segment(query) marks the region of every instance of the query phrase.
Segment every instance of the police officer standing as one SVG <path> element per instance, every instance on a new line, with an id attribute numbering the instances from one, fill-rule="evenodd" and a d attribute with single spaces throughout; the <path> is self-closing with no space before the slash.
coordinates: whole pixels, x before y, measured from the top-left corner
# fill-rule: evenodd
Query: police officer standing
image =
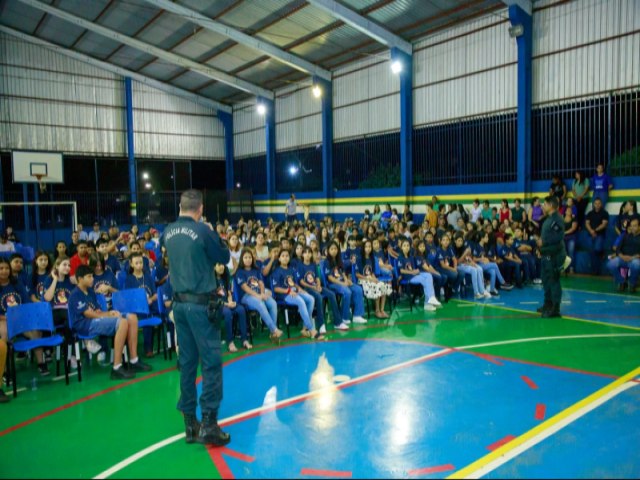
<path id="1" fill-rule="evenodd" d="M 560 281 L 560 275 L 565 267 L 566 251 L 564 241 L 564 222 L 562 217 L 558 212 L 558 198 L 554 196 L 547 196 L 543 206 L 546 217 L 542 226 L 541 237 L 538 243 L 542 256 L 541 276 L 544 289 L 544 305 L 538 309 L 543 318 L 561 317 L 560 308 L 562 292 Z"/>
<path id="2" fill-rule="evenodd" d="M 217 422 L 217 415 L 222 396 L 222 362 L 220 325 L 210 315 L 210 299 L 214 298 L 216 287 L 214 268 L 216 263 L 227 264 L 230 257 L 229 251 L 211 225 L 201 221 L 203 212 L 203 194 L 196 190 L 187 190 L 180 197 L 180 215 L 177 221 L 167 226 L 161 240 L 169 258 L 170 278 L 174 293 L 173 311 L 180 350 L 179 358 L 181 395 L 177 407 L 184 415 L 187 443 L 199 443 L 221 446 L 230 442 L 230 435 L 222 431 Z M 198 365 L 200 361 L 203 380 L 200 401 L 202 424 L 196 420 L 197 393 L 195 381 Z"/>

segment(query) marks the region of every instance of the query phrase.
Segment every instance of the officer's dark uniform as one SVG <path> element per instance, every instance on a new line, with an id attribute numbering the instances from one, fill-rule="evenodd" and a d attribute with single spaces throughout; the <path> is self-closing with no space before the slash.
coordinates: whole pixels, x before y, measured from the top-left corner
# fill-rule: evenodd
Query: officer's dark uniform
<path id="1" fill-rule="evenodd" d="M 541 310 L 543 317 L 551 317 L 560 316 L 560 308 L 562 292 L 560 280 L 560 275 L 564 261 L 566 257 L 566 251 L 564 241 L 564 220 L 557 211 L 545 218 L 541 232 L 542 245 L 540 249 L 542 256 L 542 268 L 541 274 L 544 290 L 544 305 Z"/>
<path id="2" fill-rule="evenodd" d="M 202 361 L 202 393 L 200 397 L 200 405 L 203 416 L 202 427 L 215 425 L 216 432 L 220 432 L 217 426 L 217 415 L 222 396 L 222 360 L 220 327 L 209 320 L 207 312 L 209 300 L 216 287 L 214 268 L 216 263 L 227 264 L 230 257 L 229 251 L 220 239 L 217 233 L 203 223 L 199 223 L 187 216 L 180 216 L 176 222 L 167 226 L 161 240 L 167 251 L 171 283 L 174 293 L 173 311 L 180 350 L 179 358 L 181 379 L 181 394 L 177 408 L 184 413 L 187 426 L 187 441 L 203 441 L 197 437 L 199 428 L 201 438 L 203 431 L 195 420 L 197 402 L 196 393 L 196 374 L 199 361 Z M 191 436 L 189 427 L 190 421 L 192 425 Z"/>

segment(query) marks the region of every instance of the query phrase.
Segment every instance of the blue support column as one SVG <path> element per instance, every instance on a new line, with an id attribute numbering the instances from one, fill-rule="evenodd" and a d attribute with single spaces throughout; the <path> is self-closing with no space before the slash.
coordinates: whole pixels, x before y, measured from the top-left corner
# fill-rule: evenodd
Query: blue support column
<path id="1" fill-rule="evenodd" d="M 126 117 L 127 139 L 127 146 L 129 173 L 129 179 L 131 198 L 130 210 L 131 222 L 132 225 L 137 224 L 137 178 L 135 157 L 134 140 L 133 113 L 132 84 L 131 78 L 125 77 L 125 99 Z"/>
<path id="2" fill-rule="evenodd" d="M 225 154 L 226 190 L 229 191 L 233 190 L 235 184 L 234 177 L 234 149 L 233 126 L 233 115 L 230 113 L 218 111 L 217 116 L 222 123 L 224 128 Z"/>
<path id="3" fill-rule="evenodd" d="M 408 202 L 413 192 L 413 168 L 412 145 L 413 121 L 413 67 L 412 56 L 394 48 L 391 52 L 391 56 L 392 62 L 399 61 L 402 65 L 402 69 L 399 73 L 400 79 L 400 130 L 401 194 L 406 197 Z"/>
<path id="4" fill-rule="evenodd" d="M 520 7 L 516 5 L 509 5 L 509 19 L 513 27 L 522 28 L 520 34 L 516 39 L 518 52 L 517 75 L 518 86 L 517 99 L 517 192 L 526 196 L 531 193 L 531 154 L 532 122 L 532 55 L 533 27 L 532 16 Z"/>
<path id="5" fill-rule="evenodd" d="M 40 245 L 40 210 L 38 204 L 35 207 L 35 245 Z M 33 184 L 34 196 L 34 202 L 40 202 L 39 195 L 39 184 Z"/>
<path id="6" fill-rule="evenodd" d="M 333 132 L 333 118 L 332 95 L 332 82 L 319 79 L 314 80 L 320 87 L 322 91 L 322 110 L 321 114 L 322 134 L 322 154 L 323 176 L 323 195 L 327 202 L 327 209 L 331 203 L 329 199 L 333 197 L 333 181 L 332 162 Z"/>
<path id="7" fill-rule="evenodd" d="M 23 183 L 23 201 L 26 204 L 23 206 L 24 222 L 25 234 L 25 238 L 21 241 L 25 245 L 34 245 L 31 242 L 30 219 L 29 218 L 29 208 L 26 202 L 29 202 L 28 185 L 25 183 Z"/>
<path id="8" fill-rule="evenodd" d="M 276 196 L 276 186 L 275 177 L 276 173 L 275 164 L 276 159 L 275 130 L 275 101 L 260 98 L 259 101 L 266 107 L 265 120 L 266 150 L 267 184 L 267 193 L 269 200 L 275 200 Z"/>

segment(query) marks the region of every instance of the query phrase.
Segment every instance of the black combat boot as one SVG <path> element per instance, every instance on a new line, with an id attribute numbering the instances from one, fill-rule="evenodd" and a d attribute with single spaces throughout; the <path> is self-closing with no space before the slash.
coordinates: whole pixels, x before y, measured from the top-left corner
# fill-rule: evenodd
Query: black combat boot
<path id="1" fill-rule="evenodd" d="M 217 422 L 217 415 L 212 412 L 203 412 L 202 420 L 197 441 L 200 443 L 208 445 L 221 446 L 228 444 L 230 441 L 230 435 L 221 430 Z"/>
<path id="2" fill-rule="evenodd" d="M 539 313 L 543 314 L 550 309 L 552 305 L 551 303 L 545 302 L 542 307 L 539 307 L 536 311 Z"/>
<path id="3" fill-rule="evenodd" d="M 185 437 L 186 443 L 190 443 L 189 444 L 197 442 L 200 428 L 200 424 L 197 420 L 195 415 L 188 414 L 184 414 L 185 432 L 186 436 Z"/>
<path id="4" fill-rule="evenodd" d="M 561 317 L 560 309 L 558 304 L 552 304 L 548 309 L 543 311 L 542 314 L 542 318 L 552 318 Z"/>

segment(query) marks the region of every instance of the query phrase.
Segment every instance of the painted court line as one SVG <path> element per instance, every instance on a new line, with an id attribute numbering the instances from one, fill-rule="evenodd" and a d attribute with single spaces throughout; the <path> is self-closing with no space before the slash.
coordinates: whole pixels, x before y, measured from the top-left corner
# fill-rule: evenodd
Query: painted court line
<path id="1" fill-rule="evenodd" d="M 538 385 L 532 380 L 527 376 L 522 375 L 521 378 L 531 389 L 536 390 L 538 389 Z"/>
<path id="2" fill-rule="evenodd" d="M 510 442 L 516 438 L 515 436 L 510 434 L 499 440 L 491 444 L 486 447 L 489 451 L 494 451 Z"/>
<path id="3" fill-rule="evenodd" d="M 546 412 L 546 405 L 541 403 L 540 403 L 536 405 L 536 408 L 534 418 L 537 420 L 542 420 L 545 418 Z"/>
<path id="4" fill-rule="evenodd" d="M 300 473 L 301 475 L 312 476 L 326 477 L 335 478 L 352 478 L 352 472 L 348 471 L 344 471 L 324 470 L 315 469 L 303 468 Z"/>
<path id="5" fill-rule="evenodd" d="M 484 476 L 577 420 L 614 397 L 638 384 L 630 381 L 640 373 L 640 366 L 630 372 L 571 406 L 539 425 L 528 431 L 448 477 L 456 479 L 468 478 L 477 479 Z"/>
<path id="6" fill-rule="evenodd" d="M 65 379 L 65 377 L 64 375 L 60 375 L 60 376 L 53 377 L 52 381 L 58 381 L 64 379 Z M 77 372 L 72 372 L 74 373 L 69 373 L 69 377 L 77 376 Z"/>
<path id="7" fill-rule="evenodd" d="M 446 348 L 420 357 L 393 365 L 352 379 L 337 385 L 332 385 L 316 390 L 278 401 L 272 404 L 261 406 L 232 416 L 219 421 L 219 425 L 223 427 L 244 421 L 278 409 L 302 402 L 329 392 L 365 382 L 396 371 L 405 368 L 419 364 L 454 352 L 455 350 L 450 348 Z M 95 479 L 104 479 L 109 477 L 143 457 L 180 439 L 184 438 L 185 433 L 181 433 L 170 438 L 157 443 L 127 458 L 110 468 L 93 477 Z"/>
<path id="8" fill-rule="evenodd" d="M 401 368 L 423 362 L 429 359 L 455 352 L 457 350 L 467 350 L 492 346 L 552 340 L 609 337 L 640 337 L 640 334 L 617 334 L 583 335 L 544 337 L 517 339 L 449 348 L 443 347 L 443 350 L 381 370 L 377 372 L 352 379 L 339 385 L 335 385 L 277 402 L 272 405 L 259 407 L 233 416 L 220 421 L 220 426 L 226 426 L 261 415 L 263 413 L 304 401 L 305 400 L 321 393 L 326 389 L 341 388 L 365 381 L 364 378 L 370 379 Z M 181 433 L 150 446 L 139 452 L 127 458 L 92 478 L 96 479 L 104 479 L 113 475 L 141 458 L 185 437 L 185 433 Z M 244 357 L 236 357 L 234 361 L 242 359 Z"/>
<path id="9" fill-rule="evenodd" d="M 411 470 L 407 472 L 409 476 L 429 475 L 430 474 L 439 473 L 448 471 L 455 470 L 455 466 L 451 464 L 446 464 L 444 465 L 436 466 L 417 469 Z"/>
<path id="10" fill-rule="evenodd" d="M 528 301 L 524 302 L 520 302 L 521 305 L 537 305 L 541 302 L 535 301 Z"/>
<path id="11" fill-rule="evenodd" d="M 585 300 L 585 303 L 592 304 L 597 304 L 608 303 L 608 301 L 606 300 Z"/>

